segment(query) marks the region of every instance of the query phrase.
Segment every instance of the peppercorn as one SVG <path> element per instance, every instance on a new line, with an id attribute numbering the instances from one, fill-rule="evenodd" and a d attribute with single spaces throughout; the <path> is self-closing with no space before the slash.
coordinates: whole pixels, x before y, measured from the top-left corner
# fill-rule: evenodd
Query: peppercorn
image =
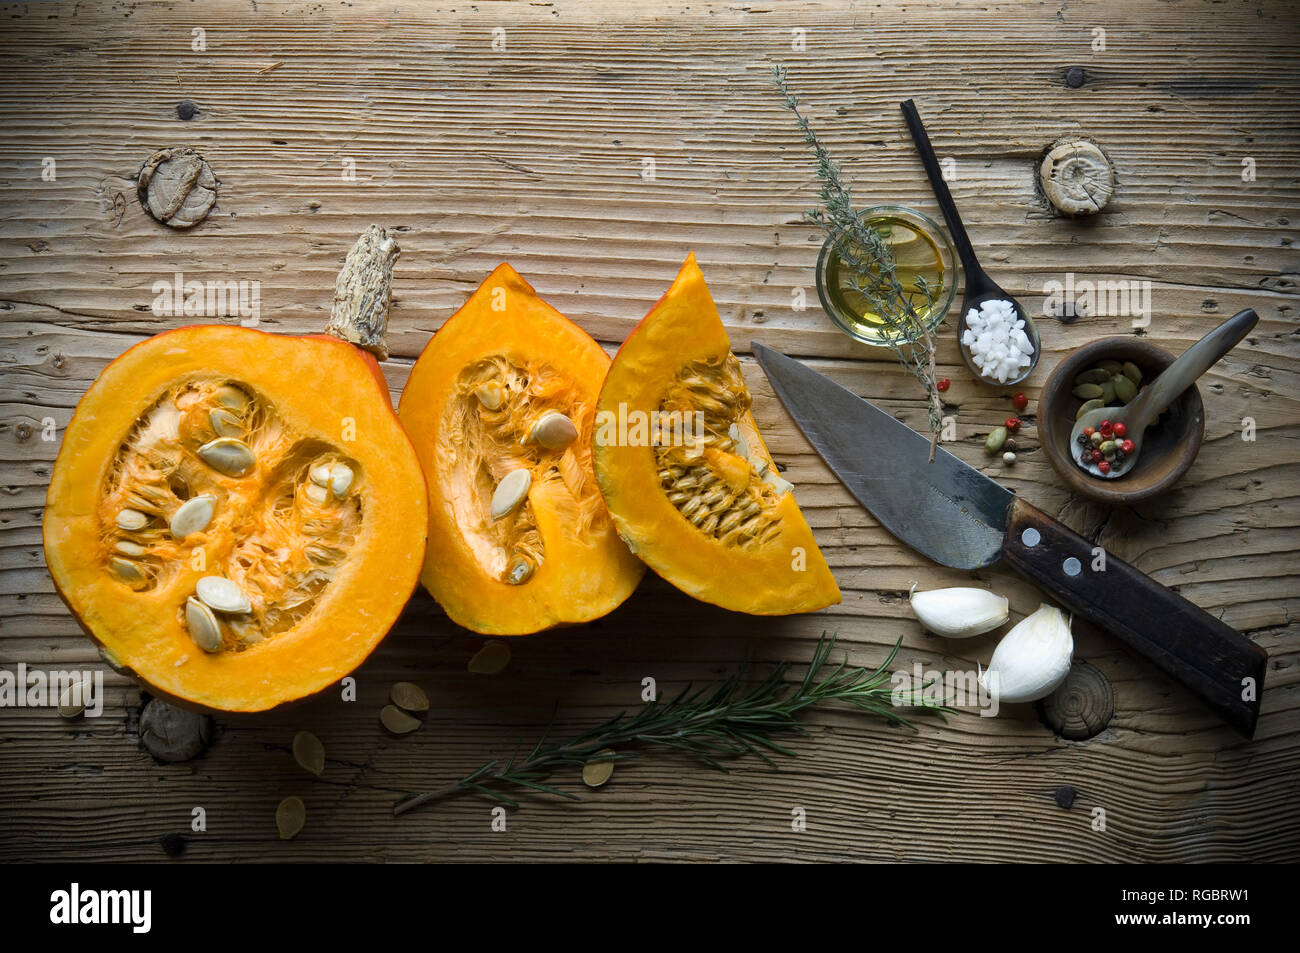
<path id="1" fill-rule="evenodd" d="M 1130 439 L 1124 439 L 1120 446 L 1125 454 L 1130 454 L 1134 451 L 1135 447 L 1134 441 Z"/>
<path id="2" fill-rule="evenodd" d="M 1077 438 L 1077 443 L 1082 446 L 1086 446 L 1089 444 L 1089 440 L 1088 436 L 1085 431 L 1085 433 L 1080 433 Z"/>
<path id="3" fill-rule="evenodd" d="M 947 378 L 941 378 L 936 383 L 936 389 L 940 392 L 945 392 L 949 389 L 951 381 Z"/>
<path id="4" fill-rule="evenodd" d="M 1013 465 L 1016 461 L 1016 454 L 1013 452 L 1007 452 L 1003 454 L 1002 460 L 1004 465 Z"/>
<path id="5" fill-rule="evenodd" d="M 1109 473 L 1111 468 L 1111 464 L 1104 460 L 1098 463 L 1098 467 L 1099 471 L 1103 474 Z"/>
<path id="6" fill-rule="evenodd" d="M 1018 448 L 1016 441 L 1012 438 L 1008 437 L 1004 443 L 1003 446 L 1004 451 L 1015 452 Z"/>
<path id="7" fill-rule="evenodd" d="M 1022 422 L 1018 417 L 1010 417 L 1005 421 L 1005 425 L 1008 431 L 1013 433 L 1018 432 L 1021 426 Z"/>
<path id="8" fill-rule="evenodd" d="M 1013 406 L 1019 411 L 1023 411 L 1028 405 L 1028 399 L 1023 392 L 1018 392 L 1012 397 Z"/>
<path id="9" fill-rule="evenodd" d="M 1100 450 L 1094 449 L 1091 453 L 1091 458 L 1092 462 L 1099 463 L 1103 461 L 1104 457 Z"/>
<path id="10" fill-rule="evenodd" d="M 1122 438 L 1126 437 L 1127 430 L 1126 425 L 1122 422 L 1116 422 L 1113 427 L 1116 436 Z"/>

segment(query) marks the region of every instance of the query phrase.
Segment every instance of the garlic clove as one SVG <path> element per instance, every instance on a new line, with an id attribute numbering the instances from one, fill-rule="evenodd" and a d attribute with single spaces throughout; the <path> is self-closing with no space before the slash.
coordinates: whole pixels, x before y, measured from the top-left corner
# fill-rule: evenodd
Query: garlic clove
<path id="1" fill-rule="evenodd" d="M 1001 702 L 1012 703 L 1035 701 L 1048 695 L 1064 680 L 1070 670 L 1073 642 L 1069 621 L 1059 609 L 1043 604 L 1038 610 L 1015 625 L 998 644 L 987 667 L 980 675 L 980 684 Z"/>
<path id="2" fill-rule="evenodd" d="M 984 589 L 960 587 L 918 592 L 914 584 L 910 594 L 910 601 L 913 611 L 926 629 L 938 635 L 950 638 L 966 638 L 985 633 L 1002 625 L 1009 619 L 1009 603 L 1006 598 Z"/>

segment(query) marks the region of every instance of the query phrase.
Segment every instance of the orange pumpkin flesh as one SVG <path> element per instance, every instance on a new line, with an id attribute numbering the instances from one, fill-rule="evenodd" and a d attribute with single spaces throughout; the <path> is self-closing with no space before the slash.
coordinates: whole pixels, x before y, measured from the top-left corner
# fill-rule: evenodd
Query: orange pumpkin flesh
<path id="1" fill-rule="evenodd" d="M 128 671 L 155 693 L 185 707 L 226 711 L 260 711 L 316 693 L 359 666 L 387 633 L 415 586 L 423 555 L 426 514 L 423 479 L 416 457 L 397 420 L 375 358 L 331 336 L 290 337 L 227 325 L 183 327 L 143 341 L 109 365 L 83 397 L 64 435 L 48 493 L 43 528 L 47 564 L 61 595 L 112 666 Z M 196 644 L 185 608 L 205 576 L 227 576 L 248 596 L 249 612 L 216 613 L 221 648 L 208 652 Z M 196 451 L 225 434 L 235 434 L 256 456 L 249 472 L 236 476 L 222 457 L 201 457 Z M 212 496 L 212 517 L 200 531 L 176 537 L 174 517 L 184 502 Z M 312 468 L 342 463 L 353 477 L 340 494 L 311 479 Z M 138 516 L 117 524 L 124 510 L 145 517 L 144 525 L 132 530 Z"/>
<path id="2" fill-rule="evenodd" d="M 590 442 L 597 395 L 610 358 L 584 331 L 544 302 L 508 264 L 501 264 L 438 331 L 415 364 L 401 398 L 399 414 L 425 470 L 429 492 L 429 546 L 421 581 L 455 623 L 484 634 L 524 635 L 558 625 L 590 621 L 611 612 L 633 592 L 645 569 L 618 538 L 594 479 Z M 507 475 L 519 469 L 532 475 L 527 495 L 515 509 L 494 519 L 491 510 L 493 495 Z M 534 427 L 548 414 L 564 414 L 577 432 L 561 444 L 550 448 L 534 437 Z"/>
<path id="3" fill-rule="evenodd" d="M 750 412 L 750 397 L 718 313 L 693 254 L 688 257 L 672 287 L 637 326 L 616 355 L 599 398 L 594 462 L 599 485 L 621 536 L 651 568 L 691 596 L 729 609 L 756 614 L 786 614 L 817 610 L 840 601 L 839 590 L 786 481 L 778 475 Z"/>

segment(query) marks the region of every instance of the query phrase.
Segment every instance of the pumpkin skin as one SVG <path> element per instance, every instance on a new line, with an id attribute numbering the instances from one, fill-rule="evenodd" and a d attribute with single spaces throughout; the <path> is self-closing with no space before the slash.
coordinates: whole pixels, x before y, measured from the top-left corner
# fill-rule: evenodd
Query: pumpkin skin
<path id="1" fill-rule="evenodd" d="M 414 588 L 424 553 L 425 498 L 422 472 L 392 408 L 382 373 L 374 357 L 334 337 L 277 335 L 237 326 L 189 326 L 157 335 L 134 346 L 108 366 L 82 398 L 66 430 L 47 494 L 43 528 L 46 562 L 59 592 L 108 663 L 175 705 L 202 711 L 254 712 L 295 701 L 323 690 L 359 666 L 388 632 Z M 193 492 L 218 498 L 209 527 L 177 540 L 166 527 L 182 496 L 166 497 L 140 537 L 147 551 L 136 564 L 153 567 L 152 586 L 136 592 L 105 568 L 121 538 L 114 516 L 132 470 L 155 453 L 181 461 L 174 472 Z M 284 585 L 306 564 L 324 579 L 323 588 L 290 611 L 259 600 L 250 616 L 222 617 L 227 646 L 207 653 L 192 640 L 183 608 L 201 576 L 241 577 L 246 587 L 282 570 Z M 256 465 L 242 478 L 209 471 L 192 448 L 201 439 L 203 397 L 218 382 L 232 383 L 251 399 L 247 443 L 259 452 Z M 341 558 L 325 566 L 310 562 L 312 539 L 296 532 L 312 515 L 299 513 L 307 463 L 323 451 L 346 459 L 355 476 L 344 498 L 329 497 L 319 515 L 336 505 L 349 527 Z M 191 411 L 178 411 L 179 449 L 147 450 L 134 425 L 149 414 L 165 431 L 176 403 L 192 403 Z M 281 550 L 257 562 L 250 540 L 281 544 Z M 248 642 L 231 634 L 235 625 L 248 635 Z"/>
<path id="2" fill-rule="evenodd" d="M 690 596 L 731 610 L 767 616 L 812 611 L 840 602 L 840 592 L 789 487 L 778 475 L 749 410 L 749 397 L 723 325 L 693 254 L 688 256 L 673 285 L 634 330 L 616 354 L 600 395 L 594 457 L 598 483 L 621 536 L 652 569 Z M 639 440 L 633 430 L 616 422 L 642 420 L 658 412 L 688 411 L 713 405 L 699 453 L 685 446 L 663 450 Z M 701 510 L 691 498 L 721 487 L 723 500 L 738 501 L 697 523 Z M 695 486 L 682 491 L 683 478 Z"/>
<path id="3" fill-rule="evenodd" d="M 596 484 L 589 445 L 597 396 L 610 358 L 588 334 L 538 297 L 509 264 L 501 264 L 436 333 L 415 364 L 401 397 L 399 414 L 425 470 L 429 494 L 429 545 L 421 582 L 456 624 L 486 635 L 526 635 L 559 625 L 587 622 L 609 613 L 632 594 L 645 568 L 619 539 Z M 513 469 L 528 468 L 534 476 L 525 502 L 511 514 L 494 521 L 488 508 L 493 489 Z M 547 411 L 567 414 L 577 431 L 576 438 L 557 451 L 527 441 L 531 423 Z M 500 409 L 487 408 L 475 395 L 479 386 L 507 382 Z M 508 581 L 513 566 L 525 566 L 530 575 L 520 584 Z"/>

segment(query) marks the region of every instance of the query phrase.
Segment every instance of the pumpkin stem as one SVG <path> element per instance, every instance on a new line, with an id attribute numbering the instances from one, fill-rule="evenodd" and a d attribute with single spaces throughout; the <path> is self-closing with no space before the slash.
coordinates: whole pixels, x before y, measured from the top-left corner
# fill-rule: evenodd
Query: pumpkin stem
<path id="1" fill-rule="evenodd" d="M 391 297 L 392 269 L 401 251 L 395 239 L 388 236 L 383 228 L 372 224 L 361 235 L 348 253 L 337 279 L 331 315 L 326 331 L 343 340 L 372 352 L 382 361 L 389 357 L 385 336 Z"/>

